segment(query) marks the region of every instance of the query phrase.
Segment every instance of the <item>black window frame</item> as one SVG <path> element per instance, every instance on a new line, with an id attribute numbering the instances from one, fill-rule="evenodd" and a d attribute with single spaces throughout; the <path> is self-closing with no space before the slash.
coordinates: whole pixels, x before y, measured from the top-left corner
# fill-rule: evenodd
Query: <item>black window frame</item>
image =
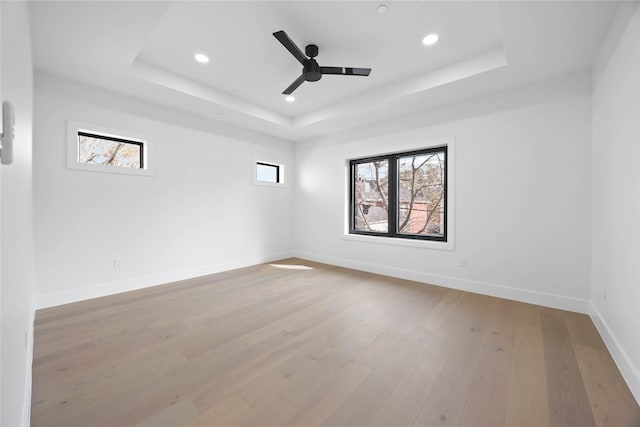
<path id="1" fill-rule="evenodd" d="M 136 145 L 140 147 L 139 152 L 139 168 L 128 168 L 131 169 L 145 169 L 144 159 L 145 157 L 145 143 L 140 141 L 132 140 L 124 138 L 110 136 L 98 133 L 78 130 L 77 134 L 78 138 L 78 150 L 80 142 L 79 137 L 81 136 L 100 139 L 104 140 L 124 143 L 129 144 Z M 112 165 L 100 165 L 103 166 L 114 166 Z M 82 163 L 85 164 L 92 164 L 90 163 Z M 121 167 L 120 165 L 115 167 Z"/>
<path id="2" fill-rule="evenodd" d="M 271 181 L 262 181 L 258 179 L 257 174 L 257 168 L 256 171 L 256 178 L 255 176 L 256 181 L 260 183 L 275 184 L 282 184 L 281 177 L 281 169 L 282 165 L 279 164 L 269 163 L 261 161 L 256 161 L 256 169 L 258 165 L 264 166 L 268 166 L 276 168 L 276 180 L 275 182 Z"/>
<path id="3" fill-rule="evenodd" d="M 349 160 L 350 173 L 349 216 L 349 234 L 417 240 L 421 240 L 441 242 L 447 242 L 448 230 L 448 145 L 422 149 L 354 159 Z M 443 231 L 442 236 L 432 235 L 419 235 L 398 233 L 398 214 L 399 210 L 398 189 L 398 162 L 400 158 L 418 155 L 433 153 L 436 152 L 444 152 L 443 215 Z M 388 225 L 387 232 L 381 232 L 361 230 L 355 230 L 355 175 L 356 165 L 380 160 L 388 160 Z"/>

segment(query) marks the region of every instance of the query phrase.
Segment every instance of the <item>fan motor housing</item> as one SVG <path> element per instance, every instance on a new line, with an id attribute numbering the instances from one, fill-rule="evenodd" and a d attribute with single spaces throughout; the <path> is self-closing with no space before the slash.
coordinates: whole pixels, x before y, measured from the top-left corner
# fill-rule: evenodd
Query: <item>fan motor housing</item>
<path id="1" fill-rule="evenodd" d="M 313 82 L 320 80 L 322 76 L 322 73 L 320 67 L 317 62 L 313 59 L 308 59 L 304 61 L 303 72 L 304 77 L 306 81 Z"/>

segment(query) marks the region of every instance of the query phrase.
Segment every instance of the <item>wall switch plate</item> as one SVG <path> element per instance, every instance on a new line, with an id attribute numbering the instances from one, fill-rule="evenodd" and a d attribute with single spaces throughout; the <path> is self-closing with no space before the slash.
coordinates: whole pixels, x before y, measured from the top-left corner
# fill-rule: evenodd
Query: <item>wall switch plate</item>
<path id="1" fill-rule="evenodd" d="M 15 137 L 15 115 L 13 106 L 10 102 L 6 101 L 2 103 L 2 126 L 3 131 L 0 137 L 0 160 L 1 164 L 8 165 L 12 163 L 13 159 L 13 145 Z"/>

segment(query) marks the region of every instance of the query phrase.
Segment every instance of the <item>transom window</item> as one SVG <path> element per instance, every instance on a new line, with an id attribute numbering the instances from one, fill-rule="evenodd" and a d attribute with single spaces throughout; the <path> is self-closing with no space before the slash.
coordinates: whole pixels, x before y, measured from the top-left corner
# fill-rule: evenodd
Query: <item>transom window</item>
<path id="1" fill-rule="evenodd" d="M 282 162 L 262 159 L 258 159 L 254 158 L 253 178 L 255 184 L 262 186 L 268 186 L 278 188 L 284 188 L 285 184 L 285 166 Z"/>
<path id="2" fill-rule="evenodd" d="M 256 179 L 258 182 L 275 183 L 281 183 L 281 166 L 276 164 L 272 164 L 263 162 L 256 162 Z"/>
<path id="3" fill-rule="evenodd" d="M 132 140 L 122 138 L 83 131 L 78 131 L 78 163 L 93 164 L 107 166 L 140 169 L 144 169 L 144 142 Z"/>
<path id="4" fill-rule="evenodd" d="M 67 120 L 67 167 L 70 169 L 90 172 L 144 176 L 153 176 L 154 163 L 152 156 L 152 144 L 147 136 L 134 131 L 114 128 L 102 125 Z"/>
<path id="5" fill-rule="evenodd" d="M 350 233 L 400 238 L 447 241 L 447 146 L 352 160 L 350 160 Z"/>

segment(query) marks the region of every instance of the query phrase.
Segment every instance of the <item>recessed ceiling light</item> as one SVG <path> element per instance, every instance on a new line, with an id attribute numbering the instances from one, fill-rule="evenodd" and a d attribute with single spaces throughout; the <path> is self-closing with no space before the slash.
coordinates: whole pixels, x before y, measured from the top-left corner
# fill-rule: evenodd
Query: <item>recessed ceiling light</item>
<path id="1" fill-rule="evenodd" d="M 383 4 L 380 5 L 376 8 L 378 14 L 383 14 L 387 12 L 388 8 L 388 6 Z"/>
<path id="2" fill-rule="evenodd" d="M 432 45 L 436 43 L 437 42 L 439 38 L 437 34 L 429 34 L 423 38 L 422 43 L 425 45 Z"/>
<path id="3" fill-rule="evenodd" d="M 195 60 L 201 63 L 208 63 L 209 61 L 209 57 L 201 53 L 196 53 L 194 56 Z"/>
<path id="4" fill-rule="evenodd" d="M 293 102 L 295 101 L 295 97 L 291 95 L 289 95 L 285 97 L 285 100 L 288 102 Z"/>

